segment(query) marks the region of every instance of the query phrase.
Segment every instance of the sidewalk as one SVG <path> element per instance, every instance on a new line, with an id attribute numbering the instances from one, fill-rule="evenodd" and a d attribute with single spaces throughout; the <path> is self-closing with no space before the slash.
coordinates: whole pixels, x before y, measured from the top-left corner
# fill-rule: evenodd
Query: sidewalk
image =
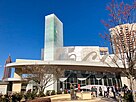
<path id="1" fill-rule="evenodd" d="M 101 100 L 99 101 L 98 102 L 118 102 L 118 101 L 112 98 L 104 98 L 104 97 L 101 97 Z M 97 102 L 97 101 L 96 101 Z"/>
<path id="2" fill-rule="evenodd" d="M 83 98 L 81 98 L 81 94 L 79 93 L 76 95 L 79 97 L 78 100 L 71 100 L 70 98 L 70 94 L 61 94 L 59 95 L 47 96 L 51 98 L 52 102 L 117 102 L 117 101 L 111 98 L 105 98 L 100 96 L 98 97 L 92 97 L 91 99 L 90 93 L 84 93 Z"/>

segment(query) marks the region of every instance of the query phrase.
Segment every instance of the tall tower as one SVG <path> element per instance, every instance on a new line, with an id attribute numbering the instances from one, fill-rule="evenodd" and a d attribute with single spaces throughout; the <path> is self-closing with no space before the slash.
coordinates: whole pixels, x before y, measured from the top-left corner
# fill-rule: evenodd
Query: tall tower
<path id="1" fill-rule="evenodd" d="M 53 14 L 49 14 L 51 15 L 45 16 L 45 36 L 44 51 L 44 61 L 51 61 L 55 60 L 55 56 L 56 48 L 61 47 L 63 47 L 63 23 Z"/>
<path id="2" fill-rule="evenodd" d="M 11 68 L 7 68 L 6 65 L 6 64 L 11 63 L 12 63 L 12 61 L 10 56 L 10 54 L 5 62 L 4 71 L 3 80 L 7 78 L 10 78 L 11 74 Z"/>

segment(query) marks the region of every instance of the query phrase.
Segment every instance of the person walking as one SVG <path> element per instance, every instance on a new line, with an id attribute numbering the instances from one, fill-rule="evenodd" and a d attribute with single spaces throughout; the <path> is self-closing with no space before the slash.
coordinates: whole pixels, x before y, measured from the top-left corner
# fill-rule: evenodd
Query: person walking
<path id="1" fill-rule="evenodd" d="M 92 85 L 91 92 L 91 94 L 94 98 L 95 94 L 94 96 L 95 89 Z"/>
<path id="2" fill-rule="evenodd" d="M 107 88 L 108 87 L 104 86 L 104 97 L 107 97 Z"/>
<path id="3" fill-rule="evenodd" d="M 110 87 L 107 87 L 107 99 L 109 96 L 111 91 Z"/>
<path id="4" fill-rule="evenodd" d="M 94 87 L 95 96 L 97 97 L 97 89 L 98 88 Z"/>
<path id="5" fill-rule="evenodd" d="M 114 87 L 111 87 L 111 90 L 113 94 L 113 96 L 116 100 L 115 89 Z"/>
<path id="6" fill-rule="evenodd" d="M 99 96 L 103 96 L 102 93 L 102 89 L 103 88 L 99 87 Z"/>

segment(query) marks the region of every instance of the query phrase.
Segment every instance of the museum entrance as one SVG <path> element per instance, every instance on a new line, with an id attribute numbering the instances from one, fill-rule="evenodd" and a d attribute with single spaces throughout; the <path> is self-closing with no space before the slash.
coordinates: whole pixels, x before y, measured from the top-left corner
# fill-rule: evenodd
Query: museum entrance
<path id="1" fill-rule="evenodd" d="M 99 85 L 112 86 L 117 85 L 118 87 L 122 87 L 120 75 L 119 74 L 111 73 L 96 72 L 80 71 L 67 71 L 65 72 L 65 76 L 64 78 L 60 78 L 58 82 L 59 85 L 57 86 L 59 86 L 58 89 L 65 90 L 65 89 L 69 90 L 70 88 L 71 83 L 74 87 L 75 85 L 75 88 L 78 88 L 78 85 L 80 85 L 80 87 L 90 85 Z"/>

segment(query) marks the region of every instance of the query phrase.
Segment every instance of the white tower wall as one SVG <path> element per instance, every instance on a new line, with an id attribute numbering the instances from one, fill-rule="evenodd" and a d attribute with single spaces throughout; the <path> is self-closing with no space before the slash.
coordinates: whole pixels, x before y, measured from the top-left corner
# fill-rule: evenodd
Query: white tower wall
<path id="1" fill-rule="evenodd" d="M 56 48 L 61 47 L 63 47 L 63 24 L 54 14 L 50 14 L 52 15 L 45 16 L 45 36 L 44 51 L 44 60 L 47 61 L 51 61 L 55 60 L 55 56 Z"/>

